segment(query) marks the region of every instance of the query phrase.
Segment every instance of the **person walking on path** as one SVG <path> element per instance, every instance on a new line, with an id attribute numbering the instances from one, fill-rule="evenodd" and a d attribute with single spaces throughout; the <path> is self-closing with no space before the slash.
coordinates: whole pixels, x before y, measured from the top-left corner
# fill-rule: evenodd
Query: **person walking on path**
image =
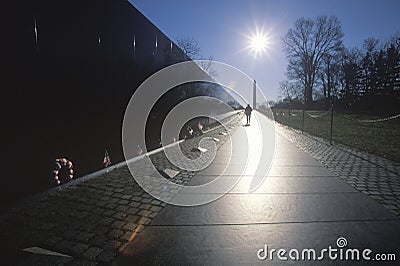
<path id="1" fill-rule="evenodd" d="M 248 104 L 245 109 L 245 111 L 244 111 L 246 115 L 247 121 L 246 125 L 250 125 L 250 121 L 252 109 L 249 104 Z"/>

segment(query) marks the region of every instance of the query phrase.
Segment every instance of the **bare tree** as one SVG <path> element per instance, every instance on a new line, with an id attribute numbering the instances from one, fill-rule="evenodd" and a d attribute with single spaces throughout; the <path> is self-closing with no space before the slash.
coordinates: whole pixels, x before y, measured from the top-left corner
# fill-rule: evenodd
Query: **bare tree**
<path id="1" fill-rule="evenodd" d="M 177 38 L 176 42 L 178 47 L 182 50 L 183 53 L 193 60 L 199 59 L 200 55 L 200 49 L 198 41 L 192 37 L 179 37 L 181 38 Z"/>
<path id="2" fill-rule="evenodd" d="M 364 40 L 363 46 L 365 53 L 363 58 L 362 65 L 364 77 L 364 94 L 371 94 L 376 95 L 377 76 L 376 65 L 379 53 L 379 40 L 371 37 Z"/>
<path id="3" fill-rule="evenodd" d="M 301 92 L 299 95 L 299 87 L 294 84 L 294 83 L 287 80 L 282 80 L 284 81 L 279 82 L 279 91 L 281 96 L 284 101 L 288 101 L 290 102 L 295 99 L 298 100 L 302 98 L 301 96 Z"/>
<path id="4" fill-rule="evenodd" d="M 304 87 L 304 99 L 306 104 L 313 102 L 313 88 L 316 81 L 319 68 L 324 57 L 341 49 L 343 33 L 341 27 L 341 25 L 336 16 L 327 17 L 322 15 L 314 20 L 310 19 L 301 18 L 296 21 L 293 28 L 290 29 L 282 39 L 283 47 L 289 62 L 288 67 L 288 75 L 290 79 L 295 79 L 300 81 Z"/>
<path id="5" fill-rule="evenodd" d="M 398 91 L 400 87 L 400 33 L 398 33 L 391 37 L 389 41 L 386 42 L 385 46 L 387 57 L 387 64 L 386 62 L 387 70 L 387 87 L 386 89 L 388 94 L 394 95 L 396 90 Z"/>
<path id="6" fill-rule="evenodd" d="M 350 49 L 344 49 L 341 56 L 341 61 L 342 77 L 341 81 L 342 85 L 341 96 L 347 100 L 351 100 L 355 97 L 359 95 L 362 88 L 362 70 L 361 66 L 362 58 L 362 52 L 357 48 Z"/>
<path id="7" fill-rule="evenodd" d="M 176 44 L 184 54 L 180 53 L 181 54 L 177 55 L 183 58 L 178 58 L 179 61 L 198 60 L 198 64 L 200 68 L 204 70 L 210 77 L 215 77 L 216 73 L 213 67 L 213 59 L 211 56 L 207 58 L 203 57 L 200 53 L 200 47 L 198 42 L 195 38 L 191 37 L 181 37 L 176 39 Z M 217 93 L 214 85 L 206 83 L 196 82 L 198 83 L 186 84 L 186 90 L 182 90 L 183 95 L 182 97 L 197 95 L 213 95 Z"/>
<path id="8" fill-rule="evenodd" d="M 323 94 L 324 99 L 327 104 L 331 101 L 333 96 L 337 96 L 337 95 L 342 78 L 341 78 L 343 73 L 341 63 L 342 56 L 341 58 L 341 53 L 337 52 L 330 54 L 326 54 L 323 58 L 320 69 L 319 70 L 319 74 L 320 80 L 322 84 Z"/>
<path id="9" fill-rule="evenodd" d="M 198 41 L 195 38 L 191 37 L 181 37 L 177 39 L 177 45 L 182 51 L 182 52 L 192 60 L 199 60 L 199 64 L 201 68 L 205 70 L 209 76 L 214 77 L 216 74 L 214 69 L 213 68 L 213 62 L 214 60 L 212 56 L 211 56 L 207 58 L 203 57 L 200 53 L 200 49 Z"/>
<path id="10" fill-rule="evenodd" d="M 288 80 L 284 80 L 279 82 L 279 91 L 280 95 L 284 101 L 284 99 L 291 99 L 292 97 L 291 92 L 289 88 L 289 82 Z"/>

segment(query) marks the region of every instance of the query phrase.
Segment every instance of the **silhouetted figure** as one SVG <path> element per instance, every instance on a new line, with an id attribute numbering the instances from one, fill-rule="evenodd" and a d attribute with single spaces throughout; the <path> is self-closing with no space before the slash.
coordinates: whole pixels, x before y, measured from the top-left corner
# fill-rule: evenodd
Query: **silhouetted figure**
<path id="1" fill-rule="evenodd" d="M 244 113 L 245 112 L 247 120 L 247 124 L 245 125 L 250 125 L 250 121 L 252 109 L 249 104 L 246 106 Z"/>

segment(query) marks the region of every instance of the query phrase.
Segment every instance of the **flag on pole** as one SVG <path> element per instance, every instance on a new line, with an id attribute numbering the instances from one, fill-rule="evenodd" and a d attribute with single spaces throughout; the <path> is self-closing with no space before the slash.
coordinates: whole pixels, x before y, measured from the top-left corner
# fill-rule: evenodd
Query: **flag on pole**
<path id="1" fill-rule="evenodd" d="M 139 146 L 141 145 L 137 145 L 137 154 L 140 155 L 144 152 L 143 151 L 141 147 Z"/>
<path id="2" fill-rule="evenodd" d="M 202 133 L 203 127 L 203 125 L 199 122 L 197 126 L 198 126 L 198 128 Z"/>
<path id="3" fill-rule="evenodd" d="M 106 169 L 109 165 L 111 165 L 111 160 L 109 155 L 106 149 L 105 151 L 105 156 L 104 154 L 103 164 Z"/>

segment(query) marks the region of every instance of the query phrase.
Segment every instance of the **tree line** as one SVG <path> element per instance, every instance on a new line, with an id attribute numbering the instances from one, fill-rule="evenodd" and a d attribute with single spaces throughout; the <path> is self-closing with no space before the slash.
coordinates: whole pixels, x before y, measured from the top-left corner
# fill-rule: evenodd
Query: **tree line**
<path id="1" fill-rule="evenodd" d="M 372 37 L 365 39 L 361 47 L 348 48 L 343 45 L 343 33 L 340 21 L 334 16 L 321 16 L 314 19 L 299 18 L 282 39 L 283 51 L 285 52 L 288 62 L 286 75 L 287 79 L 281 82 L 279 88 L 282 98 L 279 104 L 304 105 L 308 108 L 335 105 L 342 108 L 373 108 L 378 109 L 396 107 L 400 101 L 400 33 L 396 33 L 388 40 L 380 40 Z"/>

